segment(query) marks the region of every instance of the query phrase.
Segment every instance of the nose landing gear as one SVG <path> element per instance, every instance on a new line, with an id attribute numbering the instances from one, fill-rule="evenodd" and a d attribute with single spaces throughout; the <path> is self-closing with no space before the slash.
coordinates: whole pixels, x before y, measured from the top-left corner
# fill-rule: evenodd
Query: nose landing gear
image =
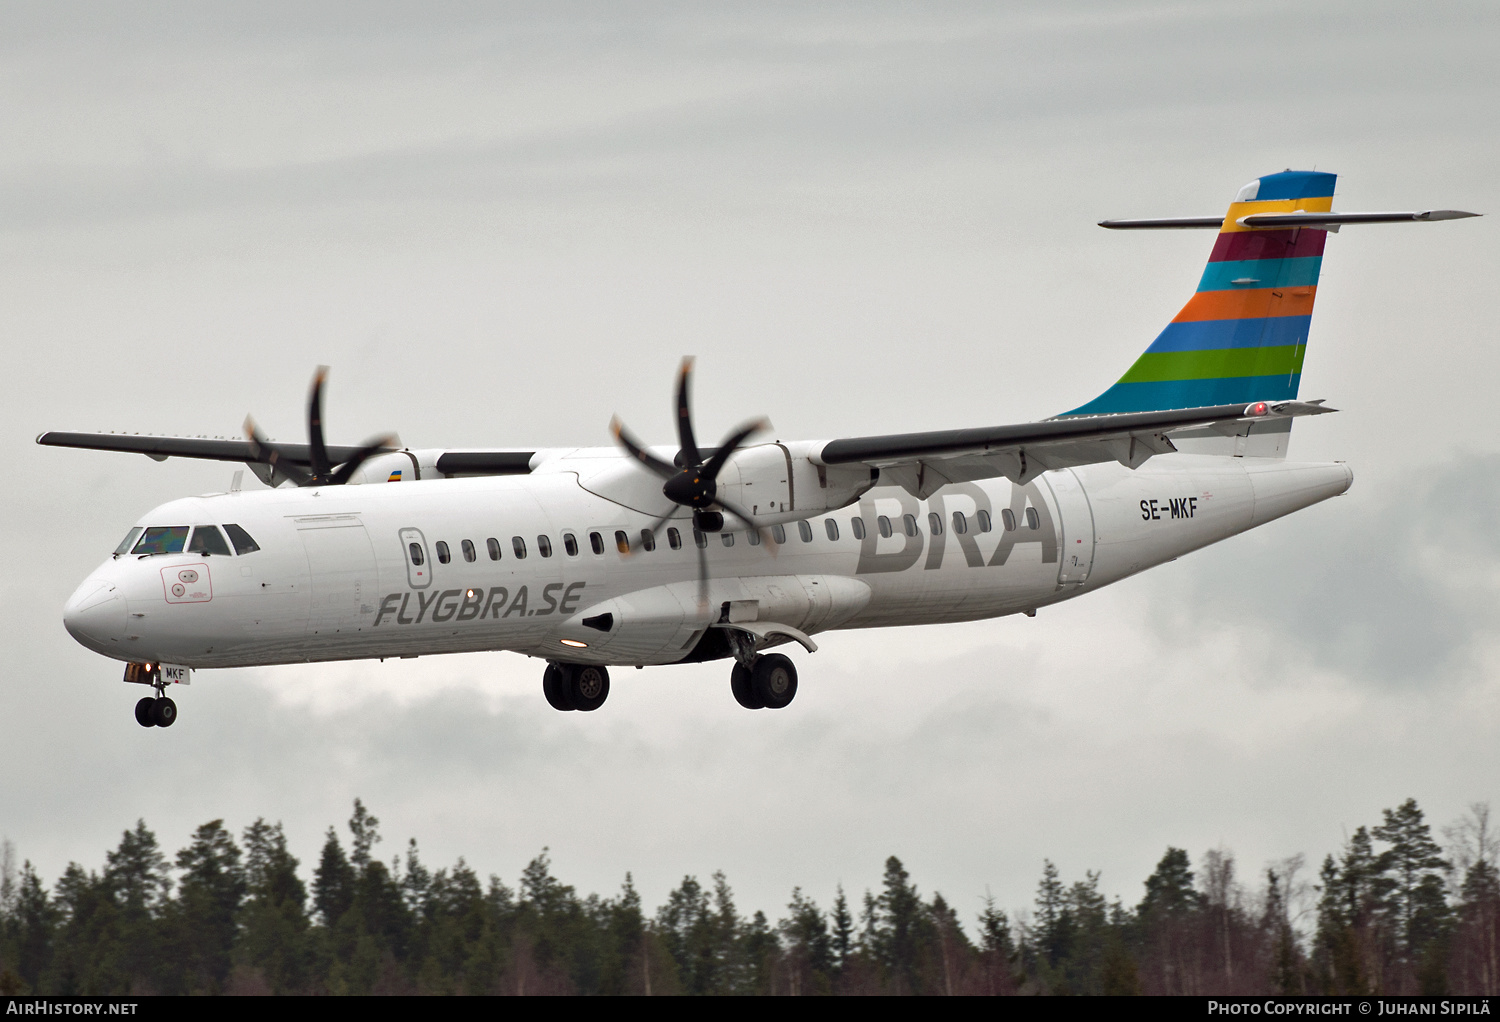
<path id="1" fill-rule="evenodd" d="M 150 685 L 156 689 L 157 696 L 140 698 L 135 707 L 135 719 L 142 727 L 168 727 L 175 723 L 177 716 L 176 703 L 165 695 L 165 683 L 162 679 L 160 666 L 156 664 L 131 663 L 126 666 L 124 681 Z"/>

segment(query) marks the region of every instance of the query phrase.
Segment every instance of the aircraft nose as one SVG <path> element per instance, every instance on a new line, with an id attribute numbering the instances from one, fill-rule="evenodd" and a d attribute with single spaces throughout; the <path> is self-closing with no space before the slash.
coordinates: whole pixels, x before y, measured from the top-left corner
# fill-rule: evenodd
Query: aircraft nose
<path id="1" fill-rule="evenodd" d="M 79 643 L 96 652 L 107 653 L 118 648 L 125 629 L 126 617 L 126 603 L 113 582 L 91 578 L 80 586 L 66 604 L 64 610 L 64 624 L 68 631 Z"/>

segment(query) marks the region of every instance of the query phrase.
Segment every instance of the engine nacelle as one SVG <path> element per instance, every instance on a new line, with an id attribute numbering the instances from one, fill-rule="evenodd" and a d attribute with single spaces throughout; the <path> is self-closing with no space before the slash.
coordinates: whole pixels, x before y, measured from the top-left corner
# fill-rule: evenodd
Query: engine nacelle
<path id="1" fill-rule="evenodd" d="M 737 452 L 729 461 L 719 476 L 720 491 L 726 499 L 751 512 L 758 523 L 767 525 L 788 523 L 853 504 L 878 481 L 878 473 L 863 466 L 825 466 L 814 462 L 810 455 L 822 447 L 822 443 L 808 442 L 783 443 L 775 442 L 753 446 Z"/>

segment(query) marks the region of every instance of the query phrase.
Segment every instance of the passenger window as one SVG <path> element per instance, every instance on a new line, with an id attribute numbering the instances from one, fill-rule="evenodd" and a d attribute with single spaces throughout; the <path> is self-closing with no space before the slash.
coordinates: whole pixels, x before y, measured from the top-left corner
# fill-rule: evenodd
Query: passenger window
<path id="1" fill-rule="evenodd" d="M 135 527 L 130 530 L 125 538 L 113 553 L 117 556 L 127 553 L 138 537 L 142 534 L 143 529 L 139 527 Z"/>
<path id="2" fill-rule="evenodd" d="M 977 516 L 981 533 L 987 533 L 992 531 L 992 521 L 989 512 L 984 510 L 979 510 Z"/>
<path id="3" fill-rule="evenodd" d="M 787 539 L 785 529 L 783 525 L 778 524 L 773 526 L 771 531 L 774 539 L 779 544 L 785 544 Z"/>
<path id="4" fill-rule="evenodd" d="M 417 542 L 411 542 L 408 548 L 409 556 L 411 563 L 415 566 L 420 566 L 424 564 L 425 560 L 422 548 Z"/>
<path id="5" fill-rule="evenodd" d="M 707 535 L 695 527 L 693 531 L 694 540 L 697 547 L 705 550 L 708 544 Z"/>
<path id="6" fill-rule="evenodd" d="M 547 558 L 552 557 L 553 549 L 549 537 L 545 535 L 537 535 L 537 545 L 540 556 Z"/>
<path id="7" fill-rule="evenodd" d="M 564 533 L 563 536 L 564 549 L 568 556 L 573 557 L 579 555 L 579 546 L 575 536 L 571 533 Z"/>
<path id="8" fill-rule="evenodd" d="M 187 525 L 179 527 L 148 527 L 141 538 L 132 550 L 133 554 L 156 554 L 181 552 L 187 540 L 190 529 Z"/>
<path id="9" fill-rule="evenodd" d="M 1040 528 L 1039 516 L 1037 508 L 1028 506 L 1025 511 L 1025 515 L 1028 528 L 1032 530 L 1036 530 Z"/>
<path id="10" fill-rule="evenodd" d="M 629 542 L 627 534 L 622 530 L 617 530 L 614 535 L 616 547 L 619 553 L 627 555 L 630 551 Z"/>
<path id="11" fill-rule="evenodd" d="M 465 561 L 471 563 L 476 561 L 477 557 L 475 546 L 470 540 L 464 539 L 461 543 L 461 550 Z"/>
<path id="12" fill-rule="evenodd" d="M 797 522 L 799 535 L 801 539 L 804 543 L 810 543 L 813 538 L 813 533 L 810 524 L 805 520 Z"/>
<path id="13" fill-rule="evenodd" d="M 199 553 L 205 555 L 211 555 L 230 556 L 230 550 L 217 526 L 196 526 L 187 548 L 188 552 Z"/>
<path id="14" fill-rule="evenodd" d="M 224 529 L 234 547 L 236 554 L 242 556 L 260 550 L 259 546 L 242 527 L 236 524 L 225 524 Z"/>
<path id="15" fill-rule="evenodd" d="M 1011 509 L 1007 508 L 1001 510 L 1002 523 L 1005 531 L 1009 532 L 1016 530 L 1017 526 L 1015 515 Z"/>
<path id="16" fill-rule="evenodd" d="M 862 540 L 866 534 L 866 529 L 862 517 L 855 517 L 851 519 L 851 529 L 854 538 Z"/>
<path id="17" fill-rule="evenodd" d="M 825 520 L 825 531 L 830 541 L 837 541 L 839 537 L 839 530 L 836 520 L 829 518 Z"/>
<path id="18" fill-rule="evenodd" d="M 965 514 L 960 511 L 954 511 L 952 517 L 952 523 L 953 531 L 957 534 L 966 534 L 968 530 L 967 520 Z"/>
<path id="19" fill-rule="evenodd" d="M 649 528 L 641 530 L 641 545 L 644 550 L 648 552 L 654 551 L 656 547 L 656 541 L 653 533 Z"/>
<path id="20" fill-rule="evenodd" d="M 890 518 L 886 516 L 878 516 L 877 523 L 879 534 L 883 538 L 891 538 L 893 535 L 893 527 Z"/>
<path id="21" fill-rule="evenodd" d="M 451 553 L 448 546 L 445 541 L 437 541 L 435 544 L 436 555 L 439 563 L 446 564 L 451 563 Z"/>
<path id="22" fill-rule="evenodd" d="M 903 525 L 906 536 L 914 537 L 918 535 L 918 525 L 915 517 L 910 514 L 903 515 Z"/>
<path id="23" fill-rule="evenodd" d="M 601 555 L 605 552 L 605 547 L 603 539 L 600 533 L 592 531 L 589 535 L 592 552 L 596 555 Z"/>
<path id="24" fill-rule="evenodd" d="M 942 531 L 942 521 L 939 515 L 935 512 L 929 512 L 929 524 L 930 534 L 934 536 L 941 535 Z"/>
<path id="25" fill-rule="evenodd" d="M 758 529 L 753 529 L 747 530 L 747 541 L 752 546 L 761 546 L 762 538 Z"/>
<path id="26" fill-rule="evenodd" d="M 488 538 L 486 543 L 489 559 L 493 561 L 497 561 L 501 559 L 501 547 L 497 538 Z"/>
<path id="27" fill-rule="evenodd" d="M 735 537 L 733 533 L 726 532 L 721 534 L 721 540 L 724 547 L 732 547 L 735 541 Z"/>
<path id="28" fill-rule="evenodd" d="M 667 531 L 667 535 L 669 547 L 674 550 L 682 549 L 682 542 L 680 532 L 674 527 L 669 527 Z"/>
<path id="29" fill-rule="evenodd" d="M 519 536 L 515 536 L 512 540 L 513 553 L 517 559 L 524 559 L 527 555 L 527 550 L 525 542 L 523 538 Z"/>

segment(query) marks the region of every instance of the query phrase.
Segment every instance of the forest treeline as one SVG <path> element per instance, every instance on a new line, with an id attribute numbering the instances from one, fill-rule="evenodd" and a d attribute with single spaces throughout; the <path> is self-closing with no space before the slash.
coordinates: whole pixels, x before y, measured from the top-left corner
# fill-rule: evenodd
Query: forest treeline
<path id="1" fill-rule="evenodd" d="M 1046 861 L 1033 905 L 1012 918 L 987 896 L 968 919 L 940 894 L 923 895 L 899 859 L 888 858 L 879 886 L 851 900 L 841 888 L 826 908 L 795 888 L 779 919 L 739 911 L 726 876 L 688 877 L 650 912 L 629 875 L 613 896 L 583 895 L 554 876 L 546 850 L 527 865 L 514 889 L 493 875 L 484 880 L 463 861 L 434 871 L 422 862 L 415 841 L 389 862 L 376 854 L 380 822 L 356 799 L 345 839 L 332 827 L 307 880 L 280 827 L 258 819 L 236 837 L 219 819 L 202 825 L 170 860 L 143 821 L 125 833 L 97 872 L 71 863 L 50 889 L 28 861 L 17 868 L 7 841 L 0 882 L 0 993 L 97 994 L 293 993 L 494 994 L 1203 994 L 1500 993 L 1500 846 L 1485 805 L 1476 805 L 1437 842 L 1414 800 L 1384 812 L 1381 824 L 1360 828 L 1313 873 L 1298 856 L 1268 868 L 1247 887 L 1227 850 L 1211 850 L 1194 865 L 1185 851 L 1169 847 L 1148 880 L 1138 905 L 1105 898 L 1095 871 L 1069 883 Z"/>

